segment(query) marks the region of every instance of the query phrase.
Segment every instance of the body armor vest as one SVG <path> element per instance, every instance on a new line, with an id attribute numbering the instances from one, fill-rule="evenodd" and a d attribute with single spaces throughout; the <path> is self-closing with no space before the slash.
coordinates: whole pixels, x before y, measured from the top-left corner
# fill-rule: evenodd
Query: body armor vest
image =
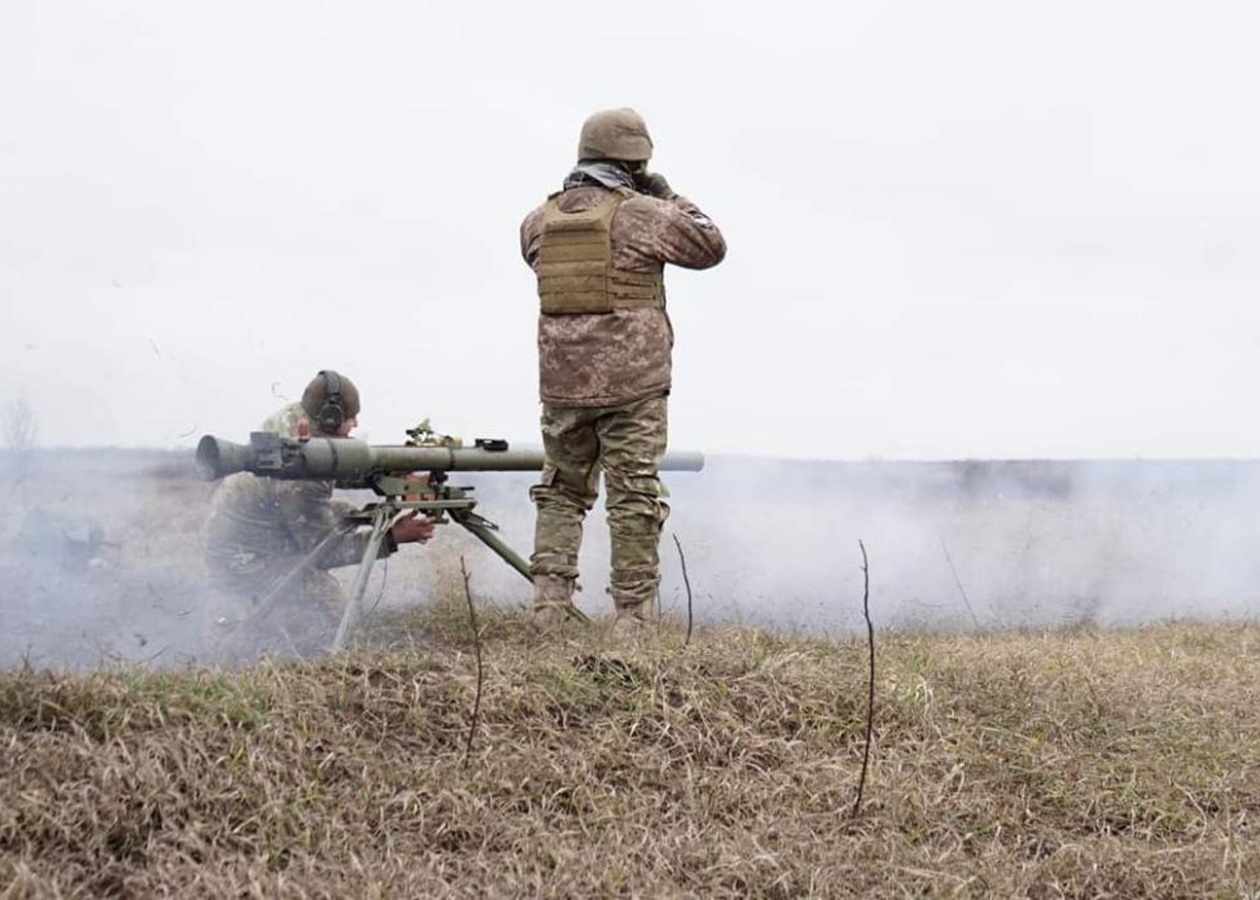
<path id="1" fill-rule="evenodd" d="M 557 195 L 553 195 L 544 206 L 537 273 L 541 312 L 550 315 L 585 314 L 604 314 L 623 308 L 663 308 L 665 299 L 662 273 L 656 272 L 635 272 L 616 268 L 612 265 L 611 242 L 611 222 L 620 205 L 635 193 L 624 188 L 590 209 L 570 213 L 559 210 Z"/>

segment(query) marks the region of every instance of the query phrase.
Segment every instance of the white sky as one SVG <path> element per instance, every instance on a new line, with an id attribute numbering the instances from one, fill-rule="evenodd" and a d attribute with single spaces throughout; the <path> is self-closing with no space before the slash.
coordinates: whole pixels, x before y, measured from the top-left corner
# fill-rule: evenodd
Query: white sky
<path id="1" fill-rule="evenodd" d="M 4 0 L 0 7 L 0 404 L 24 396 L 37 414 L 42 444 L 192 446 L 203 431 L 239 439 L 323 366 L 355 378 L 366 396 L 361 436 L 388 443 L 425 415 L 446 432 L 537 442 L 534 282 L 517 251 L 518 222 L 569 170 L 581 120 L 595 109 L 631 104 L 645 116 L 657 144 L 656 167 L 721 225 L 731 248 L 720 268 L 668 277 L 676 336 L 672 445 L 709 451 L 844 458 L 1260 456 L 1253 395 L 1260 373 L 1260 228 L 1259 7 L 1247 2 L 961 0 L 957 2 L 529 4 L 246 2 Z"/>

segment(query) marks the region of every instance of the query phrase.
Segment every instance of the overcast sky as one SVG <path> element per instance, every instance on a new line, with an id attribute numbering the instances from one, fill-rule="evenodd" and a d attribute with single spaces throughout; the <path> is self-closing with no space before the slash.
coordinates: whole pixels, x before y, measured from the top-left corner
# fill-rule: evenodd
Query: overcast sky
<path id="1" fill-rule="evenodd" d="M 323 366 L 355 378 L 366 396 L 360 436 L 389 443 L 426 415 L 443 431 L 537 443 L 535 285 L 518 252 L 517 225 L 572 165 L 581 120 L 593 110 L 629 104 L 644 115 L 657 145 L 653 165 L 716 220 L 730 243 L 727 261 L 706 273 L 667 273 L 676 339 L 671 445 L 680 449 L 834 458 L 1260 456 L 1255 387 L 1260 381 L 1260 119 L 1256 112 L 1260 13 L 1252 2 L 958 0 L 951 3 L 473 3 L 4 0 L 0 7 L 0 403 L 29 402 L 45 445 L 191 446 L 204 431 L 239 439 Z"/>

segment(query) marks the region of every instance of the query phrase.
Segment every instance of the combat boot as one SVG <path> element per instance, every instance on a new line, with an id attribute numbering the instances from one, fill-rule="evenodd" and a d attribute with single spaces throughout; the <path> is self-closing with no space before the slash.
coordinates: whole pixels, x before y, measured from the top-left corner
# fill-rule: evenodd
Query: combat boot
<path id="1" fill-rule="evenodd" d="M 618 602 L 616 612 L 611 631 L 614 639 L 638 642 L 653 632 L 653 602 L 648 600 L 635 603 Z"/>
<path id="2" fill-rule="evenodd" d="M 532 622 L 535 629 L 542 634 L 551 634 L 560 631 L 567 622 L 580 616 L 572 601 L 572 596 L 576 586 L 575 579 L 554 575 L 535 575 L 534 580 L 534 593 L 532 609 Z"/>

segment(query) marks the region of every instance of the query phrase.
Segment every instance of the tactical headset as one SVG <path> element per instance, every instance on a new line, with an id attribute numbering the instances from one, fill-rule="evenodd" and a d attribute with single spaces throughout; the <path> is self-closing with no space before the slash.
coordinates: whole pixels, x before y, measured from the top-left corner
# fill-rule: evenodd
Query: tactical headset
<path id="1" fill-rule="evenodd" d="M 326 434 L 336 434 L 346 420 L 345 409 L 342 401 L 340 376 L 334 370 L 321 370 L 318 374 L 323 376 L 325 381 L 326 395 L 322 405 L 316 415 L 316 421 L 321 431 Z"/>

